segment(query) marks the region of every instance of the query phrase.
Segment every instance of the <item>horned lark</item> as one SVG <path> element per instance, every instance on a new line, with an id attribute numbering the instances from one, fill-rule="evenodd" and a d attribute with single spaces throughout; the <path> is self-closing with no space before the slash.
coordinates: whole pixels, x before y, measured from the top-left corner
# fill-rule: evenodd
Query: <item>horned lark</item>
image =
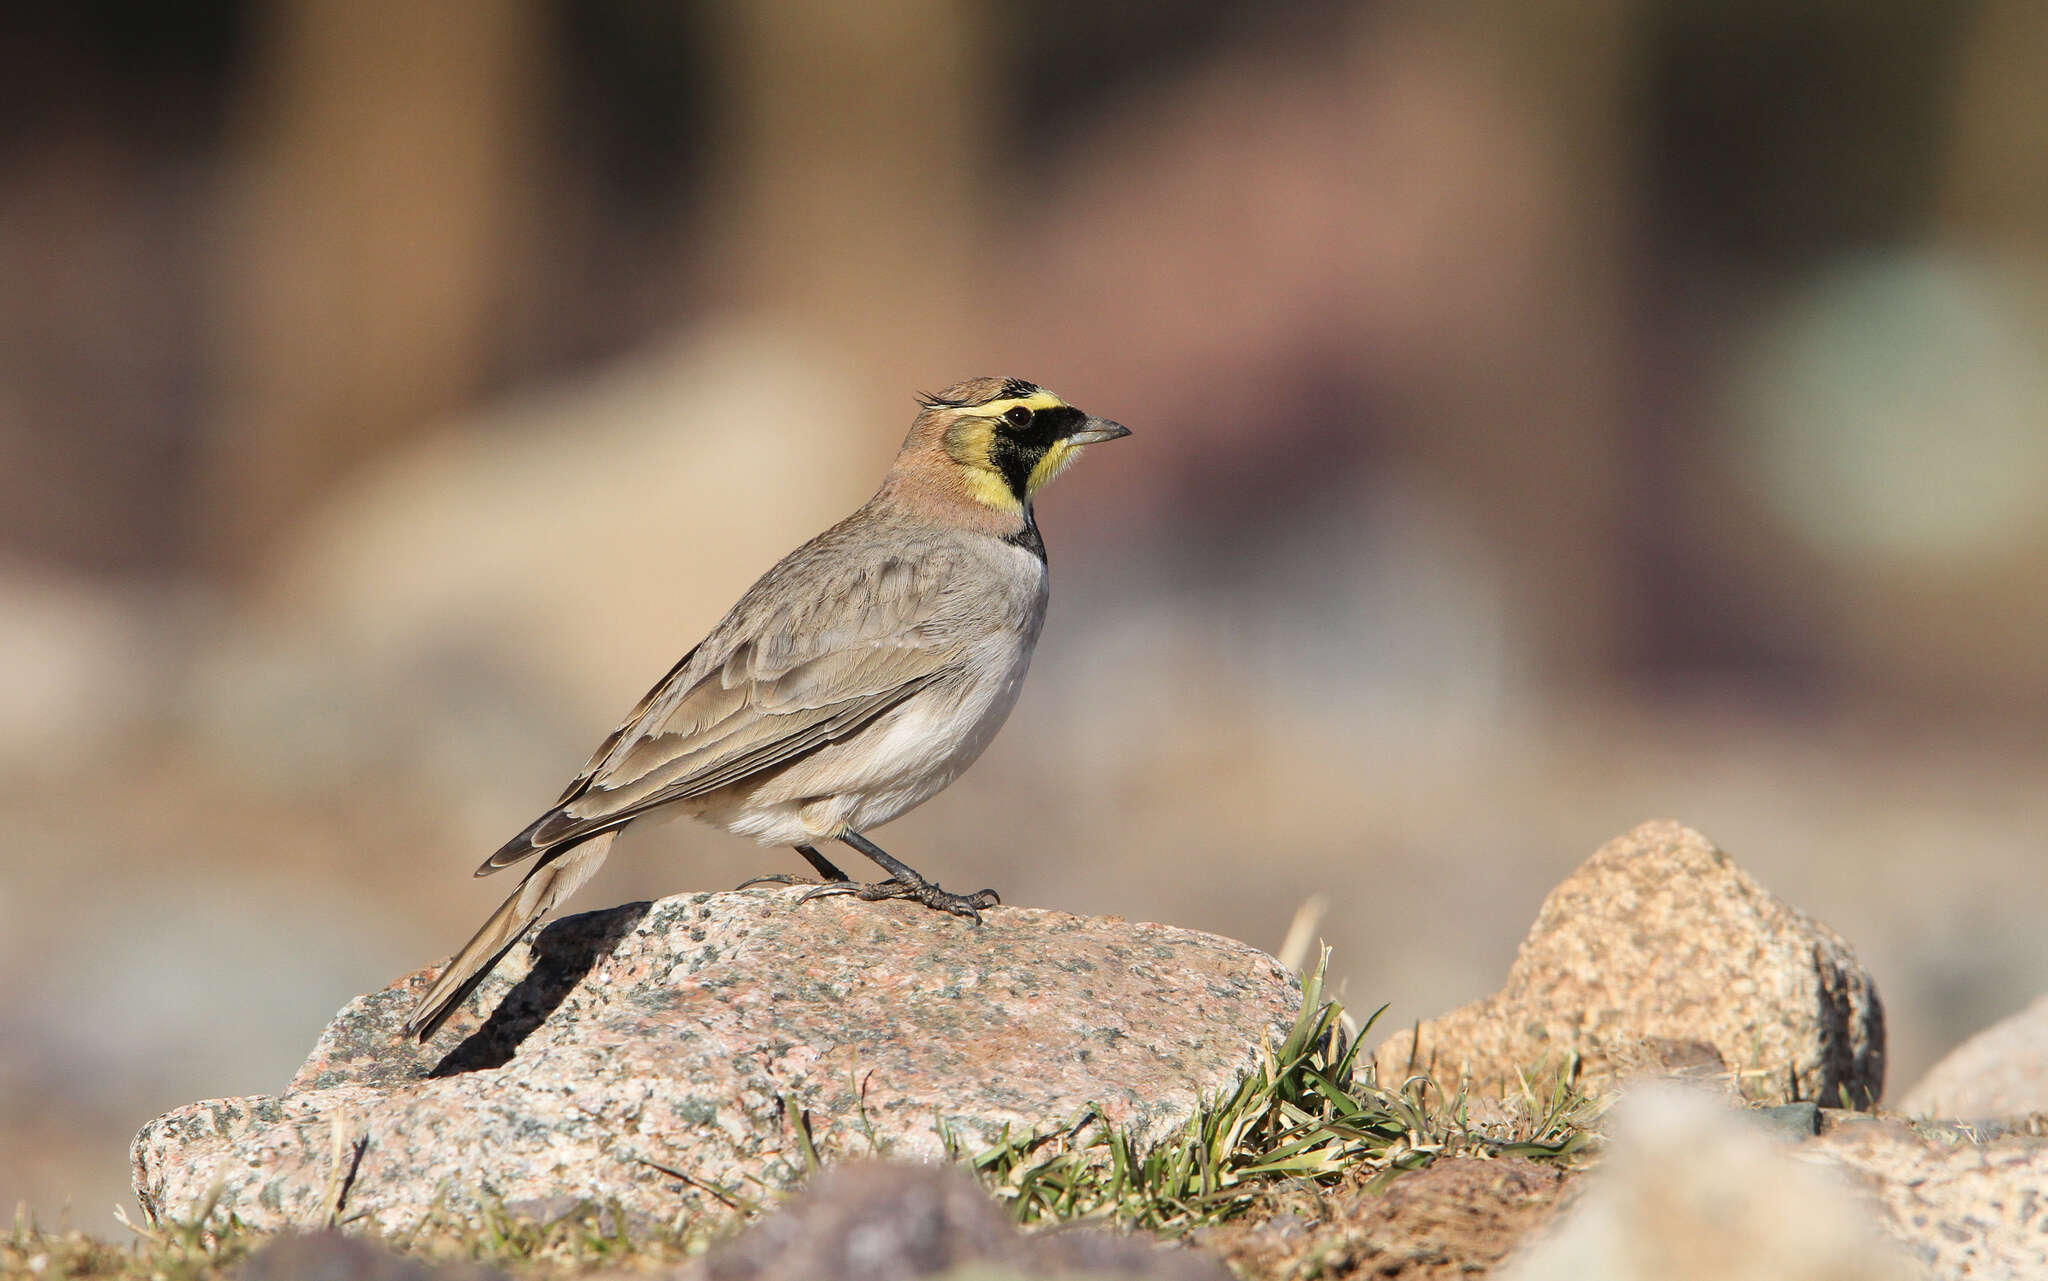
<path id="1" fill-rule="evenodd" d="M 537 920 L 568 897 L 599 868 L 620 828 L 651 811 L 686 813 L 763 844 L 791 844 L 824 879 L 801 900 L 842 893 L 866 900 L 903 898 L 974 920 L 999 900 L 995 892 L 948 893 L 874 844 L 864 834 L 934 796 L 976 760 L 1012 709 L 1038 637 L 1048 599 L 1045 549 L 1033 517 L 1032 497 L 1087 445 L 1128 435 L 1126 427 L 1085 413 L 1027 381 L 982 377 L 925 398 L 898 455 L 876 494 L 855 513 L 793 552 L 762 577 L 602 743 L 556 804 L 477 868 L 479 877 L 533 858 L 534 866 L 414 1007 L 405 1029 L 425 1040 Z M 875 884 L 855 884 L 816 847 L 834 839 L 865 855 L 889 875 Z M 800 880 L 776 874 L 748 882 Z"/>

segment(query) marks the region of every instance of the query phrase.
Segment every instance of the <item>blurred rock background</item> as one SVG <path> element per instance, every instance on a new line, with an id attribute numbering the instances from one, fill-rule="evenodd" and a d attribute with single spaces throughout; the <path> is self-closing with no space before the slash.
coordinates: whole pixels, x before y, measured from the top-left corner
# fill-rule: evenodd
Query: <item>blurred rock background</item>
<path id="1" fill-rule="evenodd" d="M 680 0 L 99 0 L 11 9 L 0 31 L 0 1016 L 0 1201 L 111 1232 L 133 1131 L 183 1101 L 280 1088 L 340 1003 L 450 949 L 505 891 L 469 869 L 542 806 L 618 716 L 764 567 L 870 491 L 924 389 L 980 372 L 1029 376 L 1138 431 L 1066 478 L 1041 504 L 1058 588 L 1035 674 L 1009 729 L 960 785 L 888 831 L 889 843 L 952 885 L 997 884 L 1011 901 L 1169 921 L 1276 945 L 1297 905 L 1320 893 L 1350 1001 L 1405 1024 L 1494 989 L 1544 891 L 1601 842 L 1648 816 L 1682 818 L 1853 941 L 1890 1007 L 1895 1096 L 1945 1049 L 2047 987 L 2048 518 L 2048 8 L 2022 0 L 1693 5 L 1676 0 L 1088 4 L 1067 0 L 685 3 Z M 630 834 L 583 905 L 731 884 L 795 857 L 680 824 Z"/>

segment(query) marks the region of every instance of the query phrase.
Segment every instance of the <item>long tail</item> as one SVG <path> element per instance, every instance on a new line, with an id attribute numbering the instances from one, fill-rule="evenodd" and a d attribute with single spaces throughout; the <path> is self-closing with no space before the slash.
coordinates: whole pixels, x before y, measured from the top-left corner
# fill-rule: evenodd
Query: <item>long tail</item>
<path id="1" fill-rule="evenodd" d="M 420 999 L 404 1025 L 405 1033 L 426 1042 L 533 924 L 581 887 L 601 866 L 617 833 L 609 831 L 546 858 L 526 875 L 516 890 L 500 905 L 456 955 L 428 992 Z"/>

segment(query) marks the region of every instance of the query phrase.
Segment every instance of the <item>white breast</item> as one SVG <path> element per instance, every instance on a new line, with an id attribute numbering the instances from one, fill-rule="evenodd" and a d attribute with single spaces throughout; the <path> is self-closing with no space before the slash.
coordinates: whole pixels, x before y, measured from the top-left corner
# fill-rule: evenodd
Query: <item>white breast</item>
<path id="1" fill-rule="evenodd" d="M 1004 545 L 997 555 L 1023 557 L 1029 565 L 1004 568 L 1036 574 L 1014 605 L 1019 614 L 980 643 L 967 667 L 969 676 L 928 686 L 847 740 L 821 749 L 768 778 L 742 784 L 704 798 L 696 808 L 697 817 L 767 844 L 799 844 L 828 839 L 844 827 L 859 832 L 882 825 L 935 795 L 974 762 L 999 730 L 1017 701 L 1044 614 L 1044 565 L 1024 550 Z"/>

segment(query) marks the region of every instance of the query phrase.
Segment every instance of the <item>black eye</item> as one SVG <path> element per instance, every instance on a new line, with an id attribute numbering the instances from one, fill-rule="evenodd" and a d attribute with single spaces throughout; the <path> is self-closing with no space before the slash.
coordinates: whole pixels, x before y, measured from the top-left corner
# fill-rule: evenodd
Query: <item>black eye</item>
<path id="1" fill-rule="evenodd" d="M 1032 420 L 1032 410 L 1026 406 L 1014 406 L 1005 412 L 1004 417 L 1012 425 L 1020 428 L 1025 426 Z"/>

